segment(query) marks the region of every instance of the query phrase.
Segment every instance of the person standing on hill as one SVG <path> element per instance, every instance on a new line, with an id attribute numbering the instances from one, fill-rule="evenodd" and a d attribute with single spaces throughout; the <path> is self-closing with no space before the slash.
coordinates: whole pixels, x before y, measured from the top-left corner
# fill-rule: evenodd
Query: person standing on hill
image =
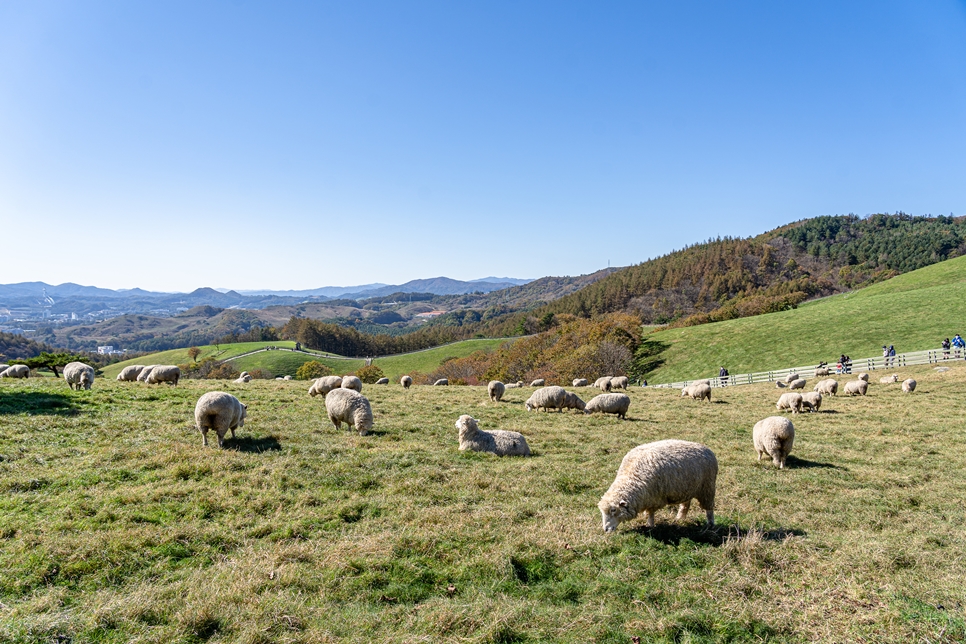
<path id="1" fill-rule="evenodd" d="M 956 334 L 953 339 L 952 342 L 953 347 L 959 351 L 966 347 L 966 343 L 960 335 Z"/>
<path id="2" fill-rule="evenodd" d="M 719 377 L 721 384 L 721 386 L 725 386 L 727 383 L 727 379 L 729 375 L 728 371 L 725 367 L 721 366 L 719 370 Z"/>
<path id="3" fill-rule="evenodd" d="M 893 345 L 890 345 L 888 351 L 889 349 L 889 363 L 894 366 L 896 361 L 895 359 L 896 353 L 896 352 Z"/>
<path id="4" fill-rule="evenodd" d="M 944 361 L 949 359 L 950 352 L 950 348 L 951 344 L 949 338 L 945 338 L 942 342 L 943 357 Z"/>

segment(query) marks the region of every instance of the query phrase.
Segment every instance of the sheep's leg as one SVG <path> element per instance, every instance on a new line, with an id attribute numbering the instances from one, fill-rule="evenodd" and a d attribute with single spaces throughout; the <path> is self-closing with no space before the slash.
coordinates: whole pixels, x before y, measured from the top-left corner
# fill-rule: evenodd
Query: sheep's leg
<path id="1" fill-rule="evenodd" d="M 680 504 L 678 508 L 678 512 L 676 518 L 677 521 L 681 521 L 685 520 L 690 508 L 691 501 L 689 500 Z"/>
<path id="2" fill-rule="evenodd" d="M 208 441 L 207 437 L 208 427 L 204 426 L 198 428 L 201 433 L 203 438 L 203 446 L 208 446 Z"/>
<path id="3" fill-rule="evenodd" d="M 758 450 L 758 456 L 757 460 L 760 462 L 762 458 L 763 454 L 762 451 Z"/>
<path id="4" fill-rule="evenodd" d="M 653 528 L 655 525 L 655 521 L 654 512 L 651 510 L 645 510 L 644 514 L 646 519 L 646 524 L 648 528 Z"/>

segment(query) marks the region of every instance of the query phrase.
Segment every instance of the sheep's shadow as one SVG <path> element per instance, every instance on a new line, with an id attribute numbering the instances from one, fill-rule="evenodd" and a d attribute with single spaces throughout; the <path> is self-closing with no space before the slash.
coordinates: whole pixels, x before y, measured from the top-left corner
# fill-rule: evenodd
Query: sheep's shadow
<path id="1" fill-rule="evenodd" d="M 821 410 L 816 413 L 829 414 L 836 414 L 843 413 L 836 410 L 826 409 L 825 410 Z"/>
<path id="2" fill-rule="evenodd" d="M 283 448 L 275 436 L 270 436 L 259 438 L 248 436 L 241 436 L 243 437 L 229 438 L 225 440 L 225 448 L 230 450 L 247 453 L 261 453 L 269 451 L 279 451 Z"/>
<path id="3" fill-rule="evenodd" d="M 720 400 L 716 400 L 711 404 L 731 404 L 727 401 L 725 401 L 718 399 Z"/>
<path id="4" fill-rule="evenodd" d="M 0 399 L 0 415 L 17 415 L 21 414 L 34 415 L 69 416 L 77 414 L 78 410 L 71 398 L 63 394 L 34 391 L 4 391 Z"/>
<path id="5" fill-rule="evenodd" d="M 820 468 L 833 469 L 845 471 L 848 471 L 847 468 L 834 464 L 815 461 L 811 461 L 797 457 L 793 455 L 786 456 L 786 468 L 799 469 Z"/>
<path id="6" fill-rule="evenodd" d="M 657 523 L 654 528 L 647 528 L 645 523 L 631 531 L 647 536 L 666 545 L 679 546 L 682 540 L 714 547 L 719 547 L 731 540 L 738 540 L 753 532 L 762 541 L 781 541 L 791 536 L 807 536 L 806 532 L 798 529 L 780 528 L 765 531 L 761 530 L 753 530 L 737 524 L 706 526 L 703 522 L 699 524 L 689 522 L 685 524 L 667 523 Z"/>

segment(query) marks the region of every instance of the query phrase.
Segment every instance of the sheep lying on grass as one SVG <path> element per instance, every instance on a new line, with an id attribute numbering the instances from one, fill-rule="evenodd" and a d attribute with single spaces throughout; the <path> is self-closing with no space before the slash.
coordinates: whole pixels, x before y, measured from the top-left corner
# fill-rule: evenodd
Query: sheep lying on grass
<path id="1" fill-rule="evenodd" d="M 153 368 L 144 382 L 151 384 L 159 384 L 165 382 L 177 386 L 180 378 L 181 372 L 180 368 L 174 365 L 158 365 Z"/>
<path id="2" fill-rule="evenodd" d="M 342 378 L 338 376 L 326 376 L 318 378 L 314 381 L 308 392 L 310 396 L 314 397 L 318 395 L 325 395 L 334 389 L 340 388 L 342 384 Z"/>
<path id="3" fill-rule="evenodd" d="M 71 362 L 64 366 L 63 372 L 63 376 L 71 389 L 81 390 L 79 389 L 89 390 L 93 384 L 95 372 L 93 367 L 81 362 Z"/>
<path id="4" fill-rule="evenodd" d="M 400 377 L 400 383 L 404 389 L 409 389 L 413 381 L 411 377 L 407 375 Z"/>
<path id="5" fill-rule="evenodd" d="M 541 378 L 533 380 L 530 384 L 530 387 L 544 387 L 545 385 L 545 379 Z"/>
<path id="6" fill-rule="evenodd" d="M 776 404 L 776 408 L 780 411 L 786 409 L 791 410 L 794 415 L 801 412 L 803 404 L 803 398 L 801 394 L 795 393 L 786 393 L 781 396 Z"/>
<path id="7" fill-rule="evenodd" d="M 803 408 L 807 407 L 810 412 L 819 412 L 823 399 L 821 393 L 815 392 L 802 393 L 803 403 Z"/>
<path id="8" fill-rule="evenodd" d="M 242 384 L 250 382 L 254 378 L 246 371 L 242 371 L 238 378 L 232 381 L 237 384 Z"/>
<path id="9" fill-rule="evenodd" d="M 772 416 L 758 422 L 753 426 L 753 441 L 759 462 L 765 453 L 772 458 L 775 465 L 781 469 L 785 466 L 787 457 L 791 451 L 794 441 L 795 429 L 791 421 L 784 417 Z"/>
<path id="10" fill-rule="evenodd" d="M 865 396 L 868 389 L 868 382 L 861 380 L 857 380 L 853 381 L 850 381 L 845 384 L 844 393 L 850 396 L 857 395 Z"/>
<path id="11" fill-rule="evenodd" d="M 500 402 L 505 392 L 505 384 L 495 380 L 488 383 L 488 394 L 492 402 Z"/>
<path id="12" fill-rule="evenodd" d="M 386 377 L 384 377 L 379 379 L 374 383 L 377 385 L 388 385 L 390 380 Z"/>
<path id="13" fill-rule="evenodd" d="M 522 388 L 523 384 L 521 381 L 517 381 L 519 382 L 511 383 L 506 383 L 505 386 L 507 389 L 516 388 Z"/>
<path id="14" fill-rule="evenodd" d="M 626 414 L 630 404 L 630 397 L 625 394 L 611 393 L 604 393 L 596 396 L 586 403 L 585 410 L 586 413 L 593 413 L 597 412 L 604 413 L 615 414 L 620 418 L 626 418 Z"/>
<path id="15" fill-rule="evenodd" d="M 821 381 L 815 385 L 813 391 L 818 392 L 824 395 L 837 395 L 838 383 L 835 379 L 827 379 Z"/>
<path id="16" fill-rule="evenodd" d="M 212 428 L 218 436 L 218 447 L 224 447 L 224 437 L 230 430 L 233 440 L 235 436 L 235 429 L 243 427 L 247 412 L 247 407 L 231 394 L 216 391 L 206 393 L 199 398 L 195 408 L 195 418 L 196 426 L 203 436 L 203 445 L 208 446 L 207 432 Z"/>
<path id="17" fill-rule="evenodd" d="M 711 403 L 711 389 L 710 385 L 701 383 L 702 384 L 693 384 L 682 389 L 682 397 L 688 396 L 693 400 L 701 400 L 706 398 Z"/>
<path id="18" fill-rule="evenodd" d="M 432 384 L 435 386 L 448 386 L 449 384 L 448 379 L 444 378 L 442 378 L 437 380 Z"/>
<path id="19" fill-rule="evenodd" d="M 910 393 L 914 392 L 917 386 L 916 380 L 910 378 L 902 382 L 901 388 L 903 392 Z"/>
<path id="20" fill-rule="evenodd" d="M 361 394 L 362 388 L 362 381 L 358 377 L 354 376 L 347 375 L 342 377 L 341 388 L 346 389 L 353 390 Z"/>
<path id="21" fill-rule="evenodd" d="M 130 365 L 124 368 L 123 368 L 116 378 L 117 381 L 137 381 L 138 377 L 144 368 L 144 365 Z"/>
<path id="22" fill-rule="evenodd" d="M 9 366 L 0 373 L 0 377 L 9 378 L 19 378 L 17 379 L 29 378 L 30 370 L 26 365 L 13 365 Z"/>
<path id="23" fill-rule="evenodd" d="M 572 409 L 585 410 L 585 403 L 575 394 L 568 392 L 563 388 L 558 386 L 550 386 L 539 389 L 532 394 L 525 404 L 526 410 L 531 411 L 535 409 L 542 409 L 545 411 L 549 409 L 556 409 L 559 411 L 563 409 Z"/>
<path id="24" fill-rule="evenodd" d="M 479 429 L 477 420 L 468 415 L 461 415 L 455 425 L 459 432 L 459 450 L 493 453 L 499 456 L 531 456 L 530 449 L 524 436 L 518 432 L 501 430 L 485 431 Z"/>
<path id="25" fill-rule="evenodd" d="M 882 384 L 887 384 L 894 383 L 898 382 L 898 374 L 893 374 L 893 375 L 880 378 L 879 381 Z"/>
<path id="26" fill-rule="evenodd" d="M 577 378 L 572 381 L 572 386 L 575 387 L 584 387 L 588 386 L 588 381 L 585 379 L 581 378 Z"/>
<path id="27" fill-rule="evenodd" d="M 643 511 L 649 528 L 655 526 L 654 512 L 668 505 L 678 505 L 677 521 L 685 520 L 692 499 L 697 499 L 706 514 L 708 527 L 714 524 L 714 506 L 718 465 L 715 455 L 708 447 L 694 442 L 670 439 L 641 445 L 629 451 L 622 460 L 616 478 L 598 504 L 605 532 L 613 532 L 621 522 L 632 520 Z"/>
<path id="28" fill-rule="evenodd" d="M 369 400 L 353 389 L 339 388 L 333 390 L 326 394 L 325 401 L 326 410 L 330 420 L 338 430 L 344 422 L 356 428 L 361 436 L 366 436 L 373 425 L 373 417 Z"/>

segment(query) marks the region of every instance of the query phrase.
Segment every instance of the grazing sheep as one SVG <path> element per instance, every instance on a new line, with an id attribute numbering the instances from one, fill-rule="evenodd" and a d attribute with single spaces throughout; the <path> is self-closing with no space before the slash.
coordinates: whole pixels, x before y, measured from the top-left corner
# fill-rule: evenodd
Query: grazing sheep
<path id="1" fill-rule="evenodd" d="M 409 389 L 413 381 L 411 377 L 407 375 L 405 375 L 400 378 L 400 383 L 405 389 Z"/>
<path id="2" fill-rule="evenodd" d="M 603 392 L 610 392 L 612 388 L 612 379 L 609 377 L 598 380 L 597 387 Z"/>
<path id="3" fill-rule="evenodd" d="M 224 448 L 224 436 L 230 431 L 233 439 L 235 438 L 235 429 L 243 427 L 247 412 L 247 405 L 242 404 L 236 397 L 225 392 L 214 391 L 206 393 L 199 398 L 195 408 L 195 418 L 196 426 L 203 436 L 203 445 L 208 446 L 207 431 L 212 428 L 218 436 L 218 446 Z"/>
<path id="4" fill-rule="evenodd" d="M 605 532 L 615 531 L 621 522 L 632 520 L 643 511 L 649 528 L 655 527 L 654 512 L 668 505 L 678 505 L 677 521 L 685 520 L 692 499 L 696 499 L 705 511 L 708 525 L 714 525 L 714 506 L 718 465 L 715 455 L 708 447 L 694 442 L 670 439 L 641 445 L 631 450 L 624 456 L 615 479 L 598 504 Z"/>
<path id="5" fill-rule="evenodd" d="M 802 393 L 803 403 L 803 408 L 806 407 L 812 412 L 819 412 L 823 398 L 821 393 L 815 392 Z"/>
<path id="6" fill-rule="evenodd" d="M 894 373 L 893 375 L 880 378 L 879 382 L 883 384 L 888 384 L 898 382 L 898 375 Z"/>
<path id="7" fill-rule="evenodd" d="M 805 385 L 807 380 L 799 378 L 791 382 L 788 386 L 790 390 L 800 389 L 804 390 Z"/>
<path id="8" fill-rule="evenodd" d="M 241 384 L 248 383 L 253 379 L 249 372 L 245 371 L 240 374 L 238 378 L 233 381 L 234 383 Z"/>
<path id="9" fill-rule="evenodd" d="M 90 390 L 94 380 L 95 372 L 93 367 L 81 362 L 71 362 L 64 366 L 63 371 L 63 376 L 71 389 L 79 390 L 83 388 L 85 390 Z"/>
<path id="10" fill-rule="evenodd" d="M 512 388 L 522 388 L 523 384 L 521 381 L 519 381 L 515 383 L 508 383 L 504 386 L 509 389 Z"/>
<path id="11" fill-rule="evenodd" d="M 596 396 L 586 403 L 585 412 L 590 413 L 598 412 L 603 413 L 615 414 L 620 418 L 626 418 L 626 414 L 630 404 L 630 397 L 625 394 L 611 393 L 603 393 Z"/>
<path id="12" fill-rule="evenodd" d="M 915 391 L 917 384 L 916 380 L 910 378 L 902 382 L 902 391 L 907 393 L 911 393 Z"/>
<path id="13" fill-rule="evenodd" d="M 800 413 L 803 405 L 803 398 L 801 394 L 795 393 L 787 393 L 781 395 L 775 407 L 780 411 L 786 409 L 791 410 L 793 414 Z"/>
<path id="14" fill-rule="evenodd" d="M 29 378 L 30 370 L 26 365 L 10 365 L 0 373 L 0 377 L 9 378 L 19 378 L 17 379 Z"/>
<path id="15" fill-rule="evenodd" d="M 361 394 L 362 388 L 362 381 L 358 377 L 354 376 L 350 376 L 346 375 L 348 376 L 343 376 L 341 383 L 341 388 L 346 389 L 353 390 Z"/>
<path id="16" fill-rule="evenodd" d="M 532 394 L 525 404 L 526 410 L 531 411 L 535 409 L 542 409 L 545 411 L 549 409 L 556 409 L 559 411 L 563 409 L 574 408 L 581 410 L 585 410 L 585 403 L 574 394 L 567 392 L 564 388 L 557 386 L 550 386 L 539 389 Z"/>
<path id="17" fill-rule="evenodd" d="M 137 376 L 137 381 L 141 382 L 145 382 L 153 369 L 159 365 L 146 365 Z"/>
<path id="18" fill-rule="evenodd" d="M 373 417 L 369 401 L 360 393 L 354 390 L 345 388 L 331 390 L 325 397 L 325 404 L 328 417 L 338 430 L 343 422 L 355 427 L 362 436 L 367 435 L 373 424 Z"/>
<path id="19" fill-rule="evenodd" d="M 389 380 L 386 376 L 382 378 L 378 379 L 375 384 L 378 385 L 387 385 L 389 384 Z"/>
<path id="20" fill-rule="evenodd" d="M 324 396 L 334 389 L 340 388 L 342 384 L 342 378 L 338 376 L 325 376 L 316 379 L 308 391 L 309 395 L 313 397 L 320 395 Z"/>
<path id="21" fill-rule="evenodd" d="M 691 381 L 691 385 L 700 385 L 702 384 L 710 386 L 712 385 L 712 383 L 711 379 L 703 379 L 699 380 Z"/>
<path id="22" fill-rule="evenodd" d="M 577 378 L 572 381 L 572 386 L 575 387 L 584 387 L 588 386 L 588 381 L 585 379 L 581 378 Z"/>
<path id="23" fill-rule="evenodd" d="M 813 391 L 826 395 L 837 395 L 838 383 L 835 379 L 825 379 L 816 384 Z"/>
<path id="24" fill-rule="evenodd" d="M 868 388 L 868 383 L 863 380 L 856 380 L 854 381 L 850 381 L 845 384 L 844 393 L 850 396 L 857 395 L 866 395 Z"/>
<path id="25" fill-rule="evenodd" d="M 131 365 L 126 367 L 120 372 L 116 378 L 117 381 L 136 381 L 139 375 L 145 367 L 142 365 Z"/>
<path id="26" fill-rule="evenodd" d="M 440 378 L 442 379 L 439 379 L 432 384 L 435 386 L 447 386 L 449 385 L 449 381 L 445 378 Z"/>
<path id="27" fill-rule="evenodd" d="M 765 453 L 772 458 L 775 465 L 782 470 L 785 466 L 787 457 L 791 452 L 794 441 L 795 429 L 791 421 L 785 417 L 773 416 L 757 422 L 753 428 L 753 441 L 759 462 Z"/>
<path id="28" fill-rule="evenodd" d="M 518 432 L 501 430 L 483 431 L 478 428 L 478 420 L 473 418 L 469 415 L 461 415 L 455 424 L 459 432 L 459 450 L 493 453 L 499 456 L 530 456 L 531 452 L 524 436 Z"/>
<path id="29" fill-rule="evenodd" d="M 785 384 L 789 384 L 800 378 L 799 374 L 795 373 L 791 373 L 786 375 L 783 381 Z"/>
<path id="30" fill-rule="evenodd" d="M 181 373 L 180 368 L 174 365 L 158 365 L 152 369 L 145 382 L 149 384 L 159 384 L 163 382 L 167 382 L 177 386 Z"/>
<path id="31" fill-rule="evenodd" d="M 817 377 L 828 376 L 830 372 L 827 367 L 817 367 L 814 371 L 813 376 L 817 378 Z"/>
<path id="32" fill-rule="evenodd" d="M 506 387 L 502 382 L 494 380 L 488 383 L 488 394 L 492 402 L 500 402 L 505 391 Z"/>
<path id="33" fill-rule="evenodd" d="M 865 382 L 868 383 L 870 377 L 868 373 L 861 373 L 857 375 L 857 379 Z"/>
<path id="34" fill-rule="evenodd" d="M 701 400 L 706 398 L 711 403 L 711 387 L 707 384 L 693 384 L 682 389 L 682 396 L 688 396 L 693 400 Z"/>
<path id="35" fill-rule="evenodd" d="M 627 390 L 629 379 L 625 376 L 618 376 L 610 379 L 611 389 L 618 389 L 616 388 Z"/>
<path id="36" fill-rule="evenodd" d="M 530 387 L 544 387 L 545 385 L 545 379 L 541 378 L 533 380 L 530 384 Z"/>

